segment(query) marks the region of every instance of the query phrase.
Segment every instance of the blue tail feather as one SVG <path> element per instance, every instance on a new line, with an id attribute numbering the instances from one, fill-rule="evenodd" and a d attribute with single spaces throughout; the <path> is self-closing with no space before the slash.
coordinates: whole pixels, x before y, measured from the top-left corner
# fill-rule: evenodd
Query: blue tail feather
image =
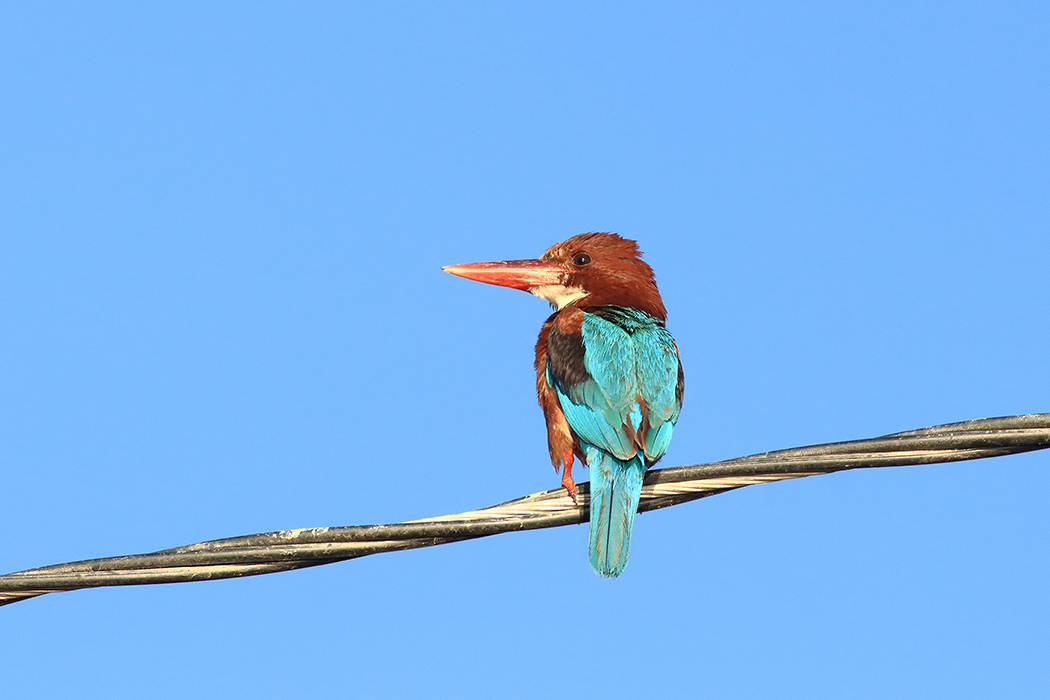
<path id="1" fill-rule="evenodd" d="M 637 456 L 627 460 L 620 460 L 598 448 L 586 444 L 585 450 L 591 474 L 590 487 L 591 498 L 590 509 L 590 539 L 589 548 L 591 565 L 601 577 L 616 577 L 625 569 L 628 559 L 631 534 L 639 501 L 642 482 L 645 471 L 644 458 L 640 450 Z"/>

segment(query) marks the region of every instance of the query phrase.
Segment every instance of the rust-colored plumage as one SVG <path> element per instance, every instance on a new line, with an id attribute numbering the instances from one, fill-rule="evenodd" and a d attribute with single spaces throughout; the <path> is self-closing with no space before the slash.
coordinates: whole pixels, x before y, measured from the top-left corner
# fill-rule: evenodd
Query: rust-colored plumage
<path id="1" fill-rule="evenodd" d="M 581 309 L 603 305 L 623 306 L 641 310 L 662 321 L 666 320 L 666 310 L 657 287 L 652 269 L 641 257 L 641 253 L 636 242 L 608 232 L 591 232 L 577 235 L 552 246 L 541 256 L 541 260 L 564 265 L 572 270 L 566 278 L 565 286 L 583 288 L 588 294 L 573 305 Z M 573 264 L 574 257 L 586 253 L 591 259 L 591 263 L 582 266 Z"/>

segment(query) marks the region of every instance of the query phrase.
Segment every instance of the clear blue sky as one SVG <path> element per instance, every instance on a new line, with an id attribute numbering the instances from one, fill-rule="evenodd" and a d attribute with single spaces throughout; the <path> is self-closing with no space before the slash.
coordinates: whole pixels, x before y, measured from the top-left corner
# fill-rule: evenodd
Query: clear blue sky
<path id="1" fill-rule="evenodd" d="M 536 256 L 552 243 L 585 230 L 610 230 L 638 239 L 657 272 L 688 376 L 685 408 L 664 465 L 703 462 L 809 443 L 860 438 L 957 420 L 1050 410 L 1050 290 L 1050 11 L 1045 3 L 139 3 L 9 3 L 0 13 L 0 564 L 4 572 L 76 559 L 149 551 L 213 538 L 296 527 L 390 522 L 458 512 L 557 486 L 533 389 L 532 343 L 548 308 L 532 296 L 444 275 L 442 264 Z M 1040 453 L 981 462 L 843 474 L 751 488 L 639 517 L 628 571 L 617 581 L 599 581 L 587 563 L 585 526 L 499 537 L 246 580 L 71 592 L 0 608 L 0 686 L 5 697 L 152 698 L 406 697 L 1043 698 L 1050 696 L 1050 455 Z"/>

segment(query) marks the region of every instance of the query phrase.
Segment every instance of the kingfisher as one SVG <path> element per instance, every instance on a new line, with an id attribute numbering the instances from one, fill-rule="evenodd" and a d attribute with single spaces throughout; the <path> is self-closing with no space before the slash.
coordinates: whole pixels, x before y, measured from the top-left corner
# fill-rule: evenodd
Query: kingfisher
<path id="1" fill-rule="evenodd" d="M 550 459 L 570 497 L 578 503 L 572 469 L 575 458 L 591 470 L 589 552 L 591 565 L 601 577 L 617 577 L 625 568 L 645 471 L 665 454 L 682 407 L 684 376 L 676 343 L 665 327 L 666 311 L 652 271 L 635 242 L 608 231 L 579 234 L 550 247 L 539 259 L 473 263 L 447 266 L 442 270 L 468 279 L 523 290 L 550 302 L 554 312 L 543 324 L 535 348 L 536 390 L 545 417 Z"/>

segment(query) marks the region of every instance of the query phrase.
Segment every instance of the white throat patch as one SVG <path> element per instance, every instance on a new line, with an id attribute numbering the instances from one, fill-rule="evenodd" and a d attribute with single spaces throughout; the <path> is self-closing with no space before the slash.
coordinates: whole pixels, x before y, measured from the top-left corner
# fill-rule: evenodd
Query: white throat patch
<path id="1" fill-rule="evenodd" d="M 560 310 L 569 304 L 585 297 L 590 294 L 580 287 L 568 287 L 561 285 L 544 285 L 530 288 L 529 292 L 538 297 L 549 301 L 556 310 Z"/>

